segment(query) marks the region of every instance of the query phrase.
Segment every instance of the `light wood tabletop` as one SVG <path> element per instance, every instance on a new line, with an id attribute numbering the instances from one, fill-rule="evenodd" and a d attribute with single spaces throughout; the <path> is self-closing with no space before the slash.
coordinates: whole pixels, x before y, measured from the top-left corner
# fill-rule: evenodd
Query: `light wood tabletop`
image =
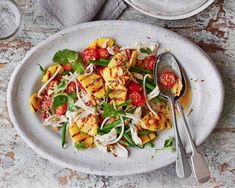
<path id="1" fill-rule="evenodd" d="M 16 66 L 30 49 L 48 37 L 62 29 L 57 26 L 53 22 L 42 16 L 36 5 L 37 0 L 15 0 L 22 12 L 22 25 L 18 33 L 11 39 L 7 41 L 0 41 L 0 187 L 34 187 L 32 188 L 41 187 L 95 187 L 132 188 L 137 187 L 141 188 L 146 187 L 178 187 L 235 187 L 235 4 L 234 0 L 217 0 L 208 8 L 196 16 L 182 20 L 172 21 L 165 21 L 150 17 L 143 14 L 130 7 L 129 6 L 119 18 L 121 20 L 136 20 L 142 22 L 160 26 L 172 30 L 194 42 L 202 48 L 213 60 L 222 76 L 225 90 L 225 95 L 224 110 L 216 128 L 204 143 L 198 148 L 203 153 L 211 171 L 211 179 L 206 184 L 198 184 L 193 176 L 186 179 L 180 179 L 176 176 L 174 164 L 169 166 L 149 173 L 122 177 L 108 177 L 84 174 L 70 169 L 60 167 L 41 157 L 28 147 L 18 134 L 10 120 L 8 113 L 6 101 L 6 93 L 9 80 L 13 71 Z"/>

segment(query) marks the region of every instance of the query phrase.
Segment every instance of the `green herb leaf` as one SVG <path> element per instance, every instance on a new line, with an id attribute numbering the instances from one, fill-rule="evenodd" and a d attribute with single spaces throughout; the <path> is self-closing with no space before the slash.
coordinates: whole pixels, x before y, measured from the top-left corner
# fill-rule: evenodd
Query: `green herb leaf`
<path id="1" fill-rule="evenodd" d="M 105 118 L 108 117 L 112 117 L 110 116 L 114 117 L 120 115 L 125 115 L 125 114 L 124 110 L 120 110 L 116 109 L 110 104 L 106 102 L 104 102 L 103 105 L 104 113 L 101 115 Z"/>
<path id="2" fill-rule="evenodd" d="M 59 94 L 54 96 L 53 95 L 52 104 L 52 111 L 54 111 L 54 109 L 58 107 L 63 105 L 68 101 L 67 96 L 66 94 Z"/>
<path id="3" fill-rule="evenodd" d="M 86 148 L 84 143 L 82 142 L 78 142 L 74 145 L 78 150 L 85 149 Z"/>
<path id="4" fill-rule="evenodd" d="M 152 51 L 150 48 L 140 48 L 140 52 L 143 53 L 145 53 L 149 55 L 153 52 Z"/>
<path id="5" fill-rule="evenodd" d="M 46 71 L 40 64 L 36 64 L 39 66 L 40 70 L 43 75 L 47 72 Z"/>
<path id="6" fill-rule="evenodd" d="M 78 57 L 78 53 L 75 51 L 67 49 L 63 49 L 65 50 L 61 50 L 56 53 L 53 58 L 53 61 L 58 63 L 63 64 L 69 63 L 77 61 Z"/>
<path id="7" fill-rule="evenodd" d="M 71 92 L 73 93 L 69 93 L 68 96 L 72 98 L 74 101 L 75 97 L 75 92 Z"/>
<path id="8" fill-rule="evenodd" d="M 73 69 L 76 73 L 81 74 L 85 72 L 85 68 L 82 62 L 78 61 L 74 62 L 72 64 Z"/>
<path id="9" fill-rule="evenodd" d="M 60 85 L 57 85 L 55 89 L 55 93 L 57 93 L 66 89 L 68 85 L 67 81 L 63 79 L 62 79 L 59 84 Z"/>
<path id="10" fill-rule="evenodd" d="M 67 96 L 68 104 L 68 109 L 69 111 L 73 111 L 76 110 L 76 107 L 73 100 L 70 96 Z"/>
<path id="11" fill-rule="evenodd" d="M 168 150 L 174 151 L 175 149 L 175 139 L 176 138 L 172 137 L 170 138 L 169 138 L 165 140 L 163 148 L 166 149 L 170 149 Z"/>

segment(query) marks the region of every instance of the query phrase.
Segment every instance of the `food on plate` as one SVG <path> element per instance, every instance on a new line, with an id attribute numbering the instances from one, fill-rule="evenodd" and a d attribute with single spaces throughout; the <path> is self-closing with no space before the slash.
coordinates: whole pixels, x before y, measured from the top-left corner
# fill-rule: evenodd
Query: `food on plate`
<path id="1" fill-rule="evenodd" d="M 30 97 L 30 111 L 39 113 L 44 120 L 43 126 L 51 127 L 61 133 L 61 144 L 63 148 L 68 143 L 68 139 L 72 139 L 73 144 L 78 150 L 96 147 L 106 152 L 111 152 L 116 156 L 123 157 L 127 157 L 129 148 L 134 147 L 143 148 L 148 143 L 152 145 L 157 136 L 158 132 L 171 127 L 169 112 L 169 105 L 159 94 L 158 86 L 154 84 L 152 73 L 157 57 L 158 44 L 154 44 L 146 45 L 139 43 L 131 47 L 119 47 L 112 38 L 99 38 L 94 41 L 86 48 L 80 52 L 68 49 L 61 50 L 56 53 L 53 58 L 53 63 L 44 69 L 40 64 L 39 66 L 42 73 L 41 88 Z M 162 75 L 162 83 L 173 88 L 178 93 L 178 89 L 173 87 L 177 82 L 177 78 L 173 75 Z"/>
<path id="2" fill-rule="evenodd" d="M 161 73 L 160 78 L 160 84 L 161 84 L 166 87 L 171 89 L 171 91 L 175 96 L 179 96 L 183 87 L 183 85 L 181 79 L 176 76 L 173 72 L 169 71 L 165 71 Z"/>

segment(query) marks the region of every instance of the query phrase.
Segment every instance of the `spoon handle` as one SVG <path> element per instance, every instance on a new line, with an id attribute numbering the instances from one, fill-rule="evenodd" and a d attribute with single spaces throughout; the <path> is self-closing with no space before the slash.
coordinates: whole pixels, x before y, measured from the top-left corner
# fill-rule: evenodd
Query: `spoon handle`
<path id="1" fill-rule="evenodd" d="M 174 98 L 169 97 L 168 99 L 170 103 L 172 116 L 174 131 L 175 131 L 176 143 L 176 172 L 178 177 L 183 178 L 187 177 L 191 175 L 191 168 L 189 164 L 188 160 L 186 156 L 185 150 L 182 143 L 179 133 L 178 128 L 176 117 L 175 109 L 174 105 L 175 101 Z"/>
<path id="2" fill-rule="evenodd" d="M 192 153 L 191 160 L 194 173 L 196 178 L 199 183 L 203 183 L 208 181 L 210 178 L 210 172 L 203 157 L 201 153 L 198 152 L 194 142 L 191 134 L 190 131 L 186 118 L 184 113 L 183 108 L 179 101 L 177 99 L 176 104 L 180 113 L 182 117 L 184 122 L 184 126 L 186 131 L 192 151 Z"/>

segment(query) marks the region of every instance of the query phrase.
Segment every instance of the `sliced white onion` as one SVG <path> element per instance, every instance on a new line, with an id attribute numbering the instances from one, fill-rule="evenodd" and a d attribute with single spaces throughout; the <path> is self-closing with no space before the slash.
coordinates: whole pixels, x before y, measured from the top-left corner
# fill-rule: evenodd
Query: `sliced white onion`
<path id="1" fill-rule="evenodd" d="M 132 124 L 134 124 L 134 125 L 138 123 L 141 118 L 142 114 L 142 110 L 141 107 L 137 107 L 134 112 L 133 115 L 137 118 L 133 119 L 132 120 Z"/>
<path id="2" fill-rule="evenodd" d="M 85 110 L 86 113 L 90 113 L 91 114 L 96 115 L 96 111 L 95 107 L 88 106 L 83 102 L 81 98 L 80 99 L 79 98 L 75 104 L 75 106 L 77 106 Z"/>
<path id="3" fill-rule="evenodd" d="M 133 114 L 127 113 L 126 113 L 125 117 L 127 117 L 134 120 L 136 122 L 140 122 L 141 123 L 143 128 L 146 128 L 146 126 L 142 120 L 138 117 Z"/>
<path id="4" fill-rule="evenodd" d="M 149 100 L 150 100 L 158 96 L 160 92 L 159 89 L 159 88 L 156 84 L 156 86 L 153 91 L 152 91 L 147 95 L 148 99 Z"/>
<path id="5" fill-rule="evenodd" d="M 103 135 L 99 135 L 95 137 L 95 140 L 97 140 L 102 143 L 102 144 L 107 145 L 111 142 L 113 142 L 117 137 L 117 132 L 115 128 L 114 128 L 108 133 Z"/>
<path id="6" fill-rule="evenodd" d="M 115 55 L 114 50 L 115 46 L 111 46 L 113 47 L 108 47 L 106 48 L 110 55 Z"/>
<path id="7" fill-rule="evenodd" d="M 38 92 L 38 96 L 41 97 L 40 95 L 42 92 L 46 87 L 57 75 L 61 69 L 61 67 L 59 67 L 50 79 L 42 86 Z"/>
<path id="8" fill-rule="evenodd" d="M 98 141 L 96 140 L 94 140 L 94 142 L 98 149 L 99 149 L 104 152 L 107 152 L 107 148 L 108 149 L 106 145 L 104 145 Z"/>
<path id="9" fill-rule="evenodd" d="M 139 73 L 134 73 L 135 72 L 132 73 L 134 77 L 135 78 L 143 80 L 143 75 Z"/>
<path id="10" fill-rule="evenodd" d="M 43 126 L 47 126 L 60 127 L 63 125 L 61 124 L 68 121 L 67 117 L 63 115 L 59 115 L 55 114 L 56 115 L 53 115 L 49 117 L 46 119 L 45 120 L 43 123 Z"/>
<path id="11" fill-rule="evenodd" d="M 128 151 L 125 147 L 118 143 L 116 144 L 115 144 L 112 150 L 111 150 L 113 154 L 119 157 L 128 158 Z"/>
<path id="12" fill-rule="evenodd" d="M 147 74 L 144 76 L 143 83 L 144 94 L 146 105 L 147 103 L 147 106 L 152 113 L 156 116 L 158 117 L 158 114 L 153 110 L 148 101 L 149 100 L 147 96 L 145 87 L 146 83 L 147 76 L 148 77 L 149 77 L 151 76 Z"/>
<path id="13" fill-rule="evenodd" d="M 136 145 L 141 145 L 142 144 L 142 140 L 138 137 L 138 131 L 135 125 L 130 124 L 130 126 L 131 136 Z"/>
<path id="14" fill-rule="evenodd" d="M 94 69 L 94 65 L 92 64 L 91 64 L 87 66 L 86 69 L 85 75 L 89 75 L 93 73 Z"/>

